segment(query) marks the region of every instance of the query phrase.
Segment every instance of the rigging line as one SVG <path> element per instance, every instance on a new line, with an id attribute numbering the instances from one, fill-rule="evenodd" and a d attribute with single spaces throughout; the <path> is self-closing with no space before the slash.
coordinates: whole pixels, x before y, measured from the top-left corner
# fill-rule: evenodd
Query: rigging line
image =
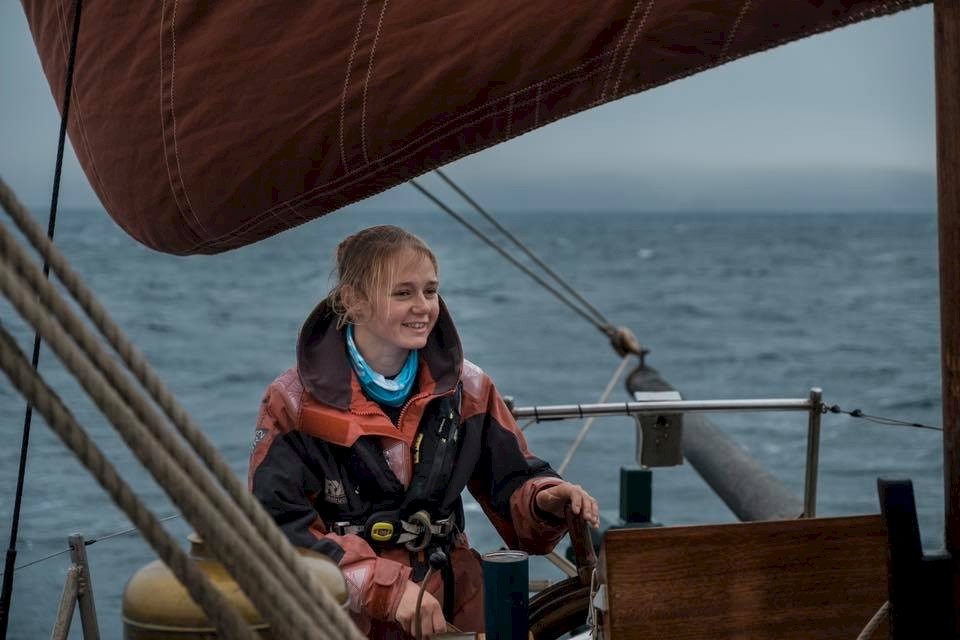
<path id="1" fill-rule="evenodd" d="M 861 409 L 855 409 L 850 411 L 844 410 L 835 404 L 829 406 L 823 405 L 823 413 L 842 413 L 855 418 L 860 418 L 873 423 L 890 426 L 900 426 L 939 431 L 943 431 L 943 427 L 926 425 L 921 423 L 905 421 L 866 414 Z"/>
<path id="2" fill-rule="evenodd" d="M 582 443 L 596 418 L 595 416 L 591 416 L 585 422 L 558 469 L 557 473 L 562 476 L 564 472 L 572 460 L 576 452 Z M 607 399 L 622 375 L 630 356 L 628 353 L 622 359 L 598 401 L 598 404 L 605 403 Z"/>
<path id="3" fill-rule="evenodd" d="M 440 169 L 438 168 L 433 171 L 466 201 L 482 216 L 492 224 L 555 281 L 589 310 L 593 313 L 597 320 L 607 325 L 612 325 L 602 313 L 567 283 L 519 239 L 499 222 Z"/>
<path id="4" fill-rule="evenodd" d="M 520 262 L 489 238 L 480 230 L 465 219 L 413 179 L 408 182 L 440 208 L 464 226 L 516 267 L 525 273 L 544 288 L 603 333 L 608 334 L 609 325 L 603 325 L 574 304 L 542 278 Z"/>
<path id="5" fill-rule="evenodd" d="M 14 567 L 17 553 L 16 546 L 24 485 L 27 456 L 32 418 L 32 405 L 28 402 L 25 411 L 16 489 L 11 524 L 11 531 L 5 561 L 2 586 L 0 593 L 0 638 L 6 638 L 12 594 Z M 66 132 L 69 116 L 82 8 L 82 0 L 75 0 L 74 9 L 74 18 L 67 64 L 55 169 L 48 222 L 47 237 L 52 240 L 54 236 L 59 197 Z M 31 360 L 34 370 L 38 369 L 41 341 L 40 334 L 36 331 Z M 49 277 L 50 264 L 44 259 L 43 272 L 45 278 Z"/>
<path id="6" fill-rule="evenodd" d="M 131 533 L 140 531 L 135 527 L 131 527 L 126 529 L 94 538 L 84 540 L 84 546 L 90 546 L 97 542 L 100 542 Z M 19 571 L 23 569 L 40 563 L 71 551 L 70 546 L 64 549 L 15 567 L 13 571 Z M 174 514 L 158 519 L 158 522 L 162 523 L 180 517 L 180 514 Z"/>

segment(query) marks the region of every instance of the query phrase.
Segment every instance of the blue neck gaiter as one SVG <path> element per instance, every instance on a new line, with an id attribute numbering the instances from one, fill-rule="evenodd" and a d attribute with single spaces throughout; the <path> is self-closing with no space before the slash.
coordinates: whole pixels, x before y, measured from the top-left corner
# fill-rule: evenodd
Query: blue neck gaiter
<path id="1" fill-rule="evenodd" d="M 353 326 L 348 324 L 345 333 L 347 346 L 353 368 L 366 395 L 376 402 L 394 407 L 401 406 L 409 396 L 417 373 L 419 361 L 418 350 L 411 349 L 402 369 L 395 377 L 389 379 L 372 369 L 366 362 L 355 344 Z"/>

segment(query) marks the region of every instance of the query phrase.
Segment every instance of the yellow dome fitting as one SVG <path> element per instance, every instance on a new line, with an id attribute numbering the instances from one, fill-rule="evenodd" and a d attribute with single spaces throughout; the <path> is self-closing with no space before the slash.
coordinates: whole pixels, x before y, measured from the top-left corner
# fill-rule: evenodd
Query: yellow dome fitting
<path id="1" fill-rule="evenodd" d="M 159 559 L 143 567 L 133 575 L 124 589 L 122 611 L 125 640 L 159 640 L 164 639 L 211 640 L 217 637 L 216 630 L 167 566 Z M 253 630 L 264 638 L 271 638 L 269 626 L 223 566 L 210 555 L 203 540 L 193 532 L 187 537 L 191 544 L 190 556 L 216 589 L 220 591 L 237 609 Z M 342 605 L 346 606 L 348 595 L 345 579 L 335 563 L 326 556 L 307 549 L 297 548 L 297 552 L 315 580 Z"/>

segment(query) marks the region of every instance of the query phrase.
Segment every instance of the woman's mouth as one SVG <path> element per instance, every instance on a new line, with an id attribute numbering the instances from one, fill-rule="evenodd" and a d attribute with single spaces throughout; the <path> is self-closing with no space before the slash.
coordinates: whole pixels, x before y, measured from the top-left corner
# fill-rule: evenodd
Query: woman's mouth
<path id="1" fill-rule="evenodd" d="M 413 330 L 420 331 L 426 328 L 429 325 L 425 322 L 410 322 L 408 323 L 403 323 L 403 326 L 413 329 Z"/>

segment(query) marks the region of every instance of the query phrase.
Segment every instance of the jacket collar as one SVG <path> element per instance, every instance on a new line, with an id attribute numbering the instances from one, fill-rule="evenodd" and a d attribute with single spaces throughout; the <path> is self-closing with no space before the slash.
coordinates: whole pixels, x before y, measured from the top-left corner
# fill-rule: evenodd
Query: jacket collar
<path id="1" fill-rule="evenodd" d="M 299 376 L 305 390 L 321 403 L 346 411 L 350 408 L 353 396 L 351 385 L 353 373 L 346 347 L 343 331 L 336 328 L 336 317 L 332 311 L 329 299 L 324 299 L 313 310 L 306 319 L 300 332 L 297 347 L 297 367 Z M 453 389 L 460 377 L 463 364 L 463 354 L 460 340 L 442 297 L 439 301 L 439 313 L 437 321 L 427 340 L 425 347 L 420 350 L 421 366 L 427 368 L 429 376 L 435 383 L 434 393 L 442 394 Z"/>

